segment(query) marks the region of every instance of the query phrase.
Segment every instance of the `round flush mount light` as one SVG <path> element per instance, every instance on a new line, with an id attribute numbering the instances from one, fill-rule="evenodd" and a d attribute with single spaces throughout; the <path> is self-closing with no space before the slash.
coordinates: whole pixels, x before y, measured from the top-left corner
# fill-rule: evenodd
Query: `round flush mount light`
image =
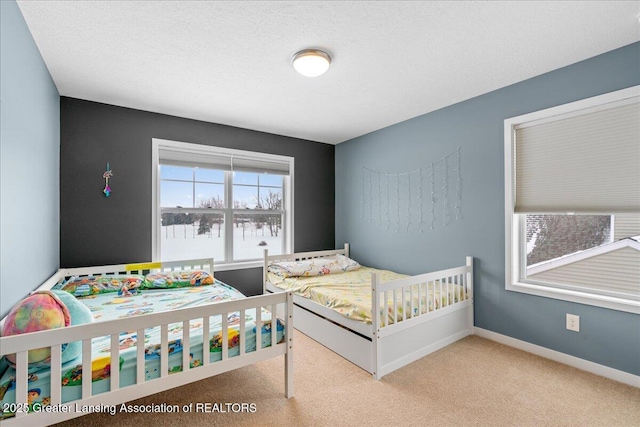
<path id="1" fill-rule="evenodd" d="M 322 51 L 314 49 L 306 49 L 295 54 L 293 58 L 293 65 L 297 72 L 307 77 L 316 77 L 325 73 L 328 69 L 332 60 L 329 55 Z"/>

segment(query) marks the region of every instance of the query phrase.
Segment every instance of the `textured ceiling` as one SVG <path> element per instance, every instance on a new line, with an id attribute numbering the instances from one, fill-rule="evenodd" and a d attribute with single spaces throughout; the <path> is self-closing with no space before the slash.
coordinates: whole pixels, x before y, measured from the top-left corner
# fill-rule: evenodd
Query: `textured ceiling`
<path id="1" fill-rule="evenodd" d="M 335 144 L 640 40 L 639 23 L 640 2 L 589 1 L 585 2 L 276 2 L 135 1 L 17 1 L 61 95 Z M 326 50 L 334 60 L 327 74 L 311 79 L 297 74 L 291 65 L 291 57 L 299 50 L 312 47 Z"/>

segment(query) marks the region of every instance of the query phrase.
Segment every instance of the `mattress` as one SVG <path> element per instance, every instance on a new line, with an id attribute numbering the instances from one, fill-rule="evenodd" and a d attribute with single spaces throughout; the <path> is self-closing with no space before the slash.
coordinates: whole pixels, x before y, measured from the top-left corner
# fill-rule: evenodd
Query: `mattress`
<path id="1" fill-rule="evenodd" d="M 105 293 L 79 299 L 90 309 L 96 322 L 106 321 L 119 318 L 129 318 L 145 314 L 203 305 L 246 297 L 234 288 L 216 280 L 213 285 L 172 289 L 144 290 L 137 296 L 123 297 L 115 293 Z M 160 376 L 160 327 L 147 328 L 143 337 L 138 337 L 136 331 L 126 331 L 120 334 L 120 388 L 136 383 L 136 346 L 138 339 L 145 339 L 145 378 L 150 381 Z M 210 316 L 210 338 L 207 352 L 203 353 L 202 319 L 191 320 L 189 338 L 190 368 L 196 368 L 202 364 L 203 357 L 208 357 L 211 363 L 222 359 L 222 324 L 220 316 Z M 110 348 L 111 340 L 109 336 L 92 339 L 92 369 L 91 376 L 93 395 L 110 391 Z M 78 357 L 62 365 L 62 403 L 82 398 L 82 358 Z M 46 368 L 28 374 L 28 399 L 30 408 L 50 404 L 50 371 Z M 182 371 L 182 355 L 183 323 L 169 324 L 168 331 L 169 349 L 168 374 Z M 0 403 L 2 410 L 1 419 L 13 415 L 10 404 L 15 402 L 15 370 L 9 366 L 0 378 Z M 228 313 L 228 357 L 239 356 L 239 338 L 240 312 Z M 256 351 L 256 310 L 245 310 L 246 352 Z M 263 308 L 261 315 L 261 348 L 271 346 L 271 313 Z M 277 326 L 277 342 L 281 342 L 284 335 L 284 326 L 278 319 Z"/>
<path id="2" fill-rule="evenodd" d="M 357 270 L 316 276 L 292 277 L 284 278 L 272 272 L 268 272 L 268 279 L 271 284 L 281 289 L 291 291 L 298 295 L 311 300 L 333 310 L 347 318 L 371 324 L 371 277 L 372 273 L 377 273 L 381 283 L 406 277 L 405 275 L 386 270 L 381 270 L 363 266 Z M 406 289 L 403 302 L 401 289 L 396 290 L 395 295 L 397 310 L 393 309 L 394 297 L 392 292 L 388 292 L 387 304 L 380 307 L 382 319 L 385 319 L 384 306 L 386 310 L 386 324 L 391 324 L 404 318 L 405 314 L 409 319 L 412 308 L 415 315 L 440 308 L 450 303 L 457 302 L 466 298 L 463 288 L 459 285 L 450 284 L 447 292 L 447 285 L 440 286 L 439 280 L 421 285 L 420 298 L 418 298 L 418 285 L 413 285 L 413 306 L 410 290 Z"/>

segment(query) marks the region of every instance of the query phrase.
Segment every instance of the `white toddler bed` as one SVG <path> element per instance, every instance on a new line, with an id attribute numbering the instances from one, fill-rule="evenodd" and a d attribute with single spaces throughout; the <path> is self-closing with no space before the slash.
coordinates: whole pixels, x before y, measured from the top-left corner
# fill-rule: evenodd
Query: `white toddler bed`
<path id="1" fill-rule="evenodd" d="M 105 411 L 116 405 L 284 354 L 285 370 L 285 397 L 293 397 L 293 301 L 291 292 L 277 294 L 247 297 L 209 304 L 200 302 L 197 306 L 92 323 L 18 335 L 0 337 L 0 356 L 15 355 L 15 371 L 11 377 L 13 402 L 3 402 L 2 413 L 15 413 L 13 417 L 5 418 L 0 422 L 2 426 L 46 425 L 98 411 Z M 213 259 L 177 262 L 148 263 L 65 269 L 60 269 L 37 290 L 48 290 L 72 277 L 87 276 L 114 276 L 120 273 L 139 274 L 197 269 L 213 271 Z M 66 343 L 82 341 L 82 355 L 78 371 L 95 374 L 95 348 L 92 368 L 92 341 L 107 340 L 107 375 L 99 383 L 78 379 L 77 399 L 69 401 L 69 388 L 62 389 L 68 378 L 63 376 L 61 353 Z M 31 404 L 31 381 L 38 376 L 29 372 L 28 351 L 50 346 L 50 368 L 45 369 L 50 395 L 44 404 Z M 156 331 L 159 340 L 153 351 L 154 360 L 149 360 L 149 349 L 145 342 L 150 330 Z M 128 350 L 130 359 L 130 379 L 124 379 L 122 355 Z M 123 335 L 142 337 L 133 346 L 123 347 Z M 171 341 L 169 334 L 175 332 L 177 323 L 180 330 L 180 340 Z M 197 350 L 202 356 L 195 365 L 191 359 Z M 153 361 L 154 373 L 157 378 L 150 379 L 149 369 Z M 199 326 L 198 333 L 193 332 L 194 320 Z M 180 351 L 175 348 L 175 342 L 180 342 Z M 171 369 L 169 362 L 179 365 Z M 281 318 L 269 314 L 278 312 Z M 211 342 L 211 353 L 206 352 Z"/>
<path id="2" fill-rule="evenodd" d="M 391 272 L 374 271 L 370 276 L 370 283 L 365 283 L 365 301 L 368 317 L 354 320 L 354 316 L 349 317 L 327 306 L 336 301 L 339 307 L 343 302 L 335 294 L 313 300 L 299 294 L 309 291 L 316 284 L 305 284 L 296 287 L 269 272 L 283 263 L 317 259 L 320 264 L 325 257 L 349 256 L 349 245 L 345 244 L 344 249 L 277 255 L 264 254 L 264 293 L 294 292 L 293 303 L 297 329 L 370 373 L 377 379 L 453 342 L 473 333 L 474 318 L 473 309 L 473 257 L 467 257 L 465 266 L 408 277 L 404 277 L 381 283 L 381 276 L 398 275 Z M 350 278 L 339 282 L 340 276 L 350 273 L 328 274 L 321 279 L 327 282 L 337 281 L 338 296 L 342 285 L 349 282 Z M 379 306 L 378 310 L 370 309 Z"/>

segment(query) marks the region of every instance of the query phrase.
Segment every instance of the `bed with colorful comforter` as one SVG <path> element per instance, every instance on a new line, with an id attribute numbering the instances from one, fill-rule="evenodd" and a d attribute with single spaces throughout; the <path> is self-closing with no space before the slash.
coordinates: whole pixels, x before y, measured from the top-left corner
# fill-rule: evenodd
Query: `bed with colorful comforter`
<path id="1" fill-rule="evenodd" d="M 121 318 L 132 318 L 142 315 L 245 298 L 238 290 L 215 279 L 213 284 L 206 286 L 174 287 L 165 285 L 162 289 L 146 289 L 139 287 L 118 292 L 90 292 L 85 284 L 70 289 L 91 312 L 96 323 Z M 147 380 L 159 377 L 161 332 L 159 326 L 145 330 L 144 337 L 139 337 L 135 330 L 122 332 L 119 339 L 120 359 L 120 388 L 136 383 L 136 343 L 143 338 L 145 347 L 145 376 Z M 204 357 L 209 357 L 210 363 L 221 359 L 222 337 L 220 316 L 210 316 L 210 338 L 203 353 L 202 319 L 190 320 L 189 347 L 191 369 L 200 366 Z M 110 337 L 106 336 L 92 339 L 92 369 L 91 376 L 93 395 L 109 391 L 111 381 L 105 381 L 114 367 L 110 366 Z M 62 364 L 62 403 L 81 398 L 82 367 L 82 355 Z M 28 380 L 28 402 L 30 406 L 49 403 L 49 368 L 30 368 Z M 169 351 L 169 374 L 182 371 L 182 351 L 183 323 L 170 324 L 168 329 Z M 0 403 L 3 408 L 9 408 L 11 403 L 15 402 L 15 371 L 8 366 L 0 378 Z M 239 355 L 239 336 L 240 312 L 228 314 L 228 357 Z M 246 310 L 245 314 L 246 352 L 256 351 L 256 310 Z M 261 348 L 269 347 L 271 343 L 271 313 L 263 308 L 261 315 Z M 284 329 L 282 322 L 277 320 L 277 343 L 283 339 Z M 5 412 L 3 416 L 13 415 Z"/>

